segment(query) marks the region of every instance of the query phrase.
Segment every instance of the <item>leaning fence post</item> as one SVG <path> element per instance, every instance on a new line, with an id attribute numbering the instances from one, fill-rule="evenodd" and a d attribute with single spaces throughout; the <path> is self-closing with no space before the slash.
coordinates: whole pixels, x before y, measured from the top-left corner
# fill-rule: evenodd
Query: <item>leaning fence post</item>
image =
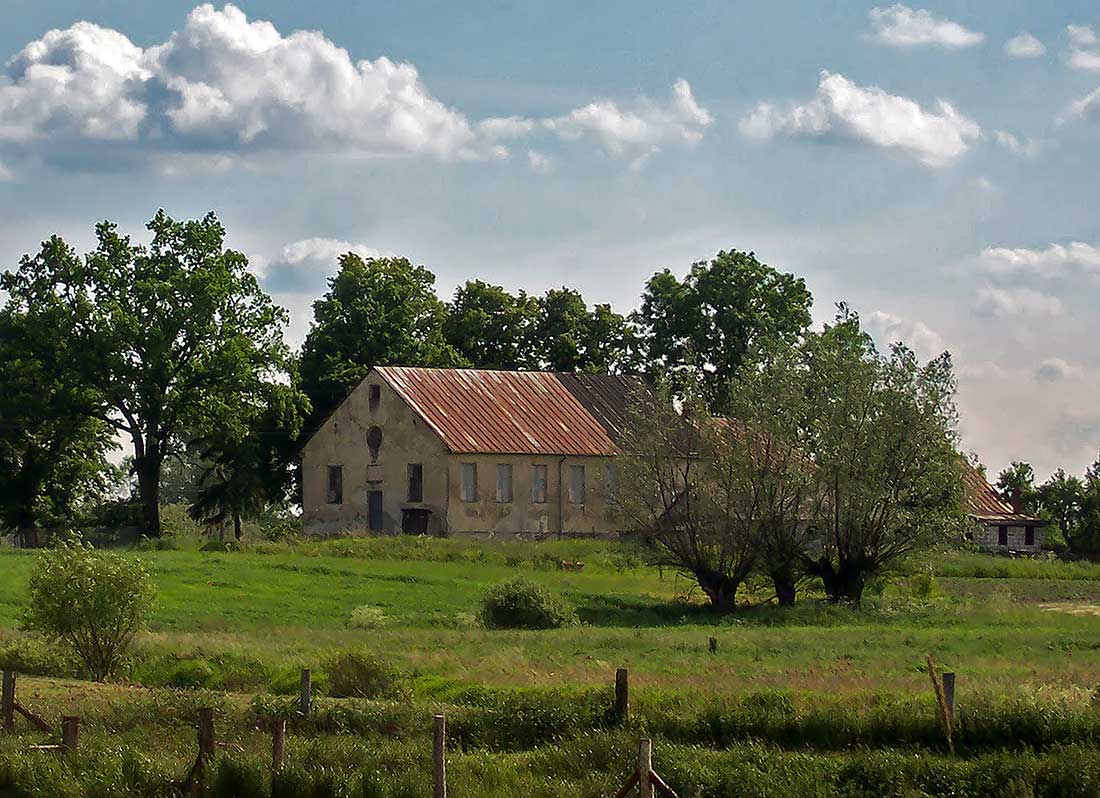
<path id="1" fill-rule="evenodd" d="M 954 727 L 956 714 L 955 705 L 955 688 L 956 684 L 954 672 L 944 672 L 942 675 L 942 683 L 947 713 L 952 727 Z"/>
<path id="2" fill-rule="evenodd" d="M 620 668 L 616 670 L 615 689 L 615 714 L 617 718 L 624 720 L 629 716 L 629 694 L 628 671 L 626 668 Z"/>
<path id="3" fill-rule="evenodd" d="M 652 744 L 651 739 L 643 738 L 639 742 L 638 762 L 637 769 L 639 794 L 640 798 L 654 798 L 652 781 L 650 777 L 652 769 Z"/>
<path id="4" fill-rule="evenodd" d="M 285 739 L 287 723 L 285 719 L 278 719 L 272 722 L 272 768 L 273 772 L 278 772 L 282 770 L 285 760 Z"/>
<path id="5" fill-rule="evenodd" d="M 434 715 L 433 754 L 433 776 L 434 798 L 446 798 L 447 793 L 446 778 L 446 722 L 444 714 Z"/>
<path id="6" fill-rule="evenodd" d="M 718 650 L 718 642 L 717 638 L 712 636 L 708 640 L 708 649 L 711 654 L 717 654 Z"/>
<path id="7" fill-rule="evenodd" d="M 309 668 L 303 668 L 301 674 L 300 711 L 304 716 L 309 716 L 311 711 L 312 696 L 311 685 L 311 672 Z"/>
<path id="8" fill-rule="evenodd" d="M 15 688 L 15 673 L 11 671 L 4 671 L 2 679 L 2 698 L 0 698 L 0 713 L 3 719 L 3 728 L 10 731 L 14 726 Z"/>
<path id="9" fill-rule="evenodd" d="M 74 753 L 77 749 L 78 743 L 80 718 L 76 716 L 66 716 L 62 718 L 62 748 L 65 753 Z"/>

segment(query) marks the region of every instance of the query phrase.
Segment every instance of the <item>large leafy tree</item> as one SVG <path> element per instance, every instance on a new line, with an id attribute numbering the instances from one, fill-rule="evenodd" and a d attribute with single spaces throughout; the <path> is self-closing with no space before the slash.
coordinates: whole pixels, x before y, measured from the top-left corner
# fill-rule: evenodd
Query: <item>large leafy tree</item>
<path id="1" fill-rule="evenodd" d="M 539 367 L 554 371 L 607 373 L 628 372 L 634 370 L 637 350 L 637 340 L 632 324 L 606 304 L 598 304 L 590 311 L 582 295 L 575 289 L 563 288 L 550 290 L 538 300 L 537 316 L 533 327 L 534 347 Z"/>
<path id="2" fill-rule="evenodd" d="M 70 523 L 84 502 L 98 497 L 108 489 L 112 470 L 105 457 L 113 445 L 109 425 L 92 416 L 99 408 L 98 399 L 65 364 L 80 353 L 71 351 L 74 341 L 65 333 L 65 308 L 58 302 L 29 315 L 15 298 L 0 311 L 0 501 L 0 528 L 16 528 L 25 545 L 37 545 L 38 529 Z"/>
<path id="3" fill-rule="evenodd" d="M 812 453 L 815 471 L 826 500 L 819 515 L 820 549 L 809 566 L 822 580 L 832 600 L 859 601 L 867 580 L 916 550 L 947 541 L 961 528 L 962 508 L 961 462 L 956 447 L 955 381 L 948 352 L 922 366 L 905 346 L 895 345 L 889 355 L 880 355 L 852 312 L 842 305 L 835 323 L 808 340 L 810 376 L 809 389 L 812 423 L 808 449 Z"/>
<path id="4" fill-rule="evenodd" d="M 713 410 L 722 411 L 728 379 L 751 351 L 764 339 L 794 342 L 809 328 L 812 297 L 803 280 L 761 263 L 753 253 L 731 250 L 719 252 L 712 260 L 695 263 L 682 281 L 667 269 L 654 274 L 646 284 L 640 309 L 634 314 L 645 348 L 649 369 L 669 373 L 675 382 L 683 371 L 691 371 L 704 380 L 708 403 Z"/>
<path id="5" fill-rule="evenodd" d="M 243 409 L 245 422 L 241 427 L 212 431 L 191 443 L 190 447 L 203 467 L 197 481 L 196 494 L 188 509 L 189 514 L 195 521 L 217 527 L 231 520 L 236 539 L 241 539 L 243 521 L 258 518 L 268 507 L 284 505 L 291 496 L 294 484 L 292 464 L 296 454 L 298 437 L 309 408 L 308 401 L 295 384 L 270 383 L 264 386 L 256 403 Z"/>
<path id="6" fill-rule="evenodd" d="M 538 359 L 534 349 L 534 326 L 539 310 L 539 302 L 523 292 L 513 296 L 502 287 L 475 280 L 460 285 L 448 306 L 443 328 L 445 341 L 468 363 L 477 368 L 519 370 L 538 367 Z"/>
<path id="7" fill-rule="evenodd" d="M 1018 502 L 1023 511 L 1029 513 L 1034 513 L 1038 511 L 1039 495 L 1035 483 L 1035 475 L 1033 467 L 1027 462 L 1013 461 L 1010 466 L 1002 470 L 994 486 L 1003 500 L 1011 502 Z"/>
<path id="8" fill-rule="evenodd" d="M 108 221 L 96 226 L 98 246 L 82 259 L 58 237 L 51 238 L 34 257 L 25 257 L 16 273 L 4 275 L 3 285 L 31 316 L 61 310 L 62 327 L 72 339 L 65 360 L 57 365 L 97 394 L 99 407 L 94 416 L 131 440 L 145 530 L 151 535 L 160 535 L 159 488 L 162 464 L 176 442 L 205 434 L 210 430 L 240 427 L 241 408 L 262 384 L 283 369 L 288 353 L 281 336 L 287 315 L 260 289 L 243 253 L 224 248 L 225 229 L 213 213 L 199 220 L 178 222 L 160 210 L 147 226 L 152 235 L 150 245 L 135 244 Z"/>
<path id="9" fill-rule="evenodd" d="M 1070 544 L 1073 540 L 1083 516 L 1085 500 L 1085 484 L 1080 478 L 1066 473 L 1064 469 L 1058 469 L 1050 478 L 1037 489 L 1039 507 L 1042 514 L 1056 524 L 1065 543 Z"/>
<path id="10" fill-rule="evenodd" d="M 434 292 L 435 275 L 424 267 L 412 264 L 405 258 L 363 258 L 353 252 L 340 256 L 338 273 L 329 280 L 327 293 L 315 302 L 313 324 L 304 342 L 301 355 L 302 387 L 311 402 L 312 414 L 306 428 L 312 429 L 336 407 L 374 365 L 399 365 L 449 367 L 467 365 L 465 358 L 445 339 L 443 327 L 447 309 Z"/>

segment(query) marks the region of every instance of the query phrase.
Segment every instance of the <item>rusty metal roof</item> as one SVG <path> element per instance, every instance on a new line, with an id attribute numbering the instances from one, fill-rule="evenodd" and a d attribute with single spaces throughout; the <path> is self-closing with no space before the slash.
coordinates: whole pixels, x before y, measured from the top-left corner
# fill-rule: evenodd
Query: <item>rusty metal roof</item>
<path id="1" fill-rule="evenodd" d="M 1001 499 L 995 490 L 976 468 L 964 461 L 963 468 L 963 479 L 966 496 L 965 500 L 967 513 L 980 521 L 1007 523 L 1019 523 L 1040 524 L 1044 523 L 1041 519 L 1028 515 L 1015 512 L 1010 504 Z"/>
<path id="2" fill-rule="evenodd" d="M 554 375 L 596 420 L 615 443 L 620 445 L 628 430 L 630 405 L 640 396 L 653 390 L 651 384 L 641 377 L 628 375 L 612 375 L 558 372 Z"/>
<path id="3" fill-rule="evenodd" d="M 575 381 L 564 381 L 555 373 L 381 366 L 374 369 L 438 435 L 452 452 L 563 455 L 608 455 L 618 451 L 609 429 L 614 428 L 609 410 L 604 406 L 602 420 L 565 383 L 570 382 L 578 393 L 603 395 L 594 384 L 602 380 L 613 381 L 621 378 L 595 376 L 593 380 L 584 379 L 587 391 L 577 389 Z"/>

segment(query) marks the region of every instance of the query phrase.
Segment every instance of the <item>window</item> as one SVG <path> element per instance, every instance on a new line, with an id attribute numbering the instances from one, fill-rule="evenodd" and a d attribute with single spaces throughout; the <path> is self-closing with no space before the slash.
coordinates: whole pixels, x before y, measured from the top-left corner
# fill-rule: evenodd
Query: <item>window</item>
<path id="1" fill-rule="evenodd" d="M 338 465 L 330 465 L 328 468 L 327 493 L 327 502 L 330 504 L 342 504 L 342 466 Z"/>
<path id="2" fill-rule="evenodd" d="M 430 510 L 418 508 L 403 508 L 402 515 L 402 532 L 406 534 L 415 535 L 425 535 L 428 533 L 430 517 Z"/>
<path id="3" fill-rule="evenodd" d="M 367 433 L 366 440 L 369 451 L 371 464 L 378 463 L 379 452 L 383 437 L 381 428 L 377 426 L 372 426 Z"/>
<path id="4" fill-rule="evenodd" d="M 582 465 L 569 465 L 568 499 L 571 504 L 579 505 L 583 505 L 585 501 L 585 467 Z"/>
<path id="5" fill-rule="evenodd" d="M 368 522 L 369 530 L 373 532 L 379 532 L 383 531 L 383 492 L 379 490 L 372 490 L 368 492 Z"/>
<path id="6" fill-rule="evenodd" d="M 499 503 L 511 503 L 513 500 L 513 468 L 511 464 L 497 464 L 496 469 L 496 501 Z"/>
<path id="7" fill-rule="evenodd" d="M 474 502 L 478 501 L 478 479 L 476 463 L 461 463 L 461 500 L 464 502 Z"/>
<path id="8" fill-rule="evenodd" d="M 1025 545 L 1030 546 L 1035 546 L 1035 534 L 1034 527 L 1028 525 L 1025 529 Z"/>
<path id="9" fill-rule="evenodd" d="M 607 504 L 612 505 L 617 503 L 618 485 L 618 475 L 616 466 L 612 464 L 605 465 L 605 484 L 606 500 Z"/>
<path id="10" fill-rule="evenodd" d="M 532 493 L 531 495 L 532 503 L 539 504 L 545 504 L 547 501 L 547 466 L 544 464 L 537 464 L 532 466 Z"/>
<path id="11" fill-rule="evenodd" d="M 1008 538 L 1007 527 L 1001 524 L 998 528 L 998 545 L 1003 546 L 1008 546 Z"/>
<path id="12" fill-rule="evenodd" d="M 380 401 L 380 385 L 369 385 L 369 409 L 372 413 L 378 408 Z"/>
<path id="13" fill-rule="evenodd" d="M 414 463 L 407 466 L 408 487 L 407 500 L 410 502 L 423 502 L 423 469 L 422 464 Z"/>

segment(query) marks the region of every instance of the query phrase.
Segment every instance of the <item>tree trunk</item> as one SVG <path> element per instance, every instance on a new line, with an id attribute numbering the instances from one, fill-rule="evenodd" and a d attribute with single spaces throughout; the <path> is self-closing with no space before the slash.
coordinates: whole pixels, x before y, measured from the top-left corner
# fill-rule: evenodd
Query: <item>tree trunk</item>
<path id="1" fill-rule="evenodd" d="M 236 541 L 240 541 L 242 537 L 242 529 L 241 516 L 237 513 L 233 513 L 234 531 Z"/>
<path id="2" fill-rule="evenodd" d="M 834 603 L 845 601 L 859 605 L 870 570 L 860 562 L 852 560 L 844 560 L 835 566 L 827 558 L 823 557 L 810 563 L 810 572 L 822 578 L 827 596 Z"/>
<path id="3" fill-rule="evenodd" d="M 135 456 L 135 469 L 138 481 L 139 498 L 142 506 L 143 530 L 148 537 L 161 537 L 161 531 L 159 497 L 159 482 L 162 462 L 159 453 L 146 449 L 144 454 L 139 457 Z"/>
<path id="4" fill-rule="evenodd" d="M 796 597 L 796 582 L 793 571 L 788 568 L 774 571 L 770 574 L 774 587 L 778 601 L 780 606 L 794 606 Z"/>
<path id="5" fill-rule="evenodd" d="M 735 607 L 735 596 L 739 584 L 728 576 L 714 573 L 702 573 L 696 575 L 698 583 L 710 601 L 712 611 L 723 614 L 731 612 Z"/>

